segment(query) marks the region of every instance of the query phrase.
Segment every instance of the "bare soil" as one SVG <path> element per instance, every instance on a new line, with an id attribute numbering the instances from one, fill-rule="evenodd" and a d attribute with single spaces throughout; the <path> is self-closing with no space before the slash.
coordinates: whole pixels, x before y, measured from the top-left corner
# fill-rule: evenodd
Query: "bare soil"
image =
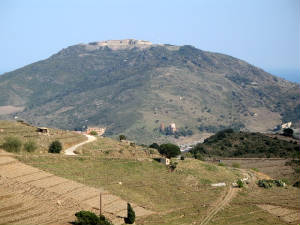
<path id="1" fill-rule="evenodd" d="M 52 174 L 24 164 L 9 156 L 0 153 L 0 224 L 56 224 L 67 224 L 75 220 L 74 215 L 77 211 L 84 210 L 90 210 L 99 213 L 100 204 L 99 197 L 100 192 L 105 194 L 102 201 L 103 210 L 103 214 L 116 224 L 121 224 L 127 212 L 127 202 L 109 193 L 103 189 L 92 188 L 76 182 L 64 178 L 58 177 Z M 137 216 L 138 217 L 148 215 L 153 212 L 132 204 Z"/>

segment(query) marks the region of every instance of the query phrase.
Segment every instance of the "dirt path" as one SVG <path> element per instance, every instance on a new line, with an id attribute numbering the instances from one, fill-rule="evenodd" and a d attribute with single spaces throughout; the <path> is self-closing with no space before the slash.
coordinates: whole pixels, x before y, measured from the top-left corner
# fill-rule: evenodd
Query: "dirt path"
<path id="1" fill-rule="evenodd" d="M 207 225 L 216 214 L 227 205 L 228 205 L 235 196 L 235 195 L 239 189 L 230 185 L 227 192 L 224 198 L 224 195 L 217 201 L 216 206 L 211 209 L 208 213 L 208 214 L 200 224 L 201 225 Z M 251 173 L 248 171 L 240 169 L 240 171 L 249 182 L 251 186 L 252 185 L 255 183 L 255 176 Z"/>
<path id="2" fill-rule="evenodd" d="M 87 143 L 92 142 L 96 140 L 96 137 L 94 136 L 85 134 L 85 135 L 88 139 L 88 140 L 75 145 L 65 150 L 65 155 L 77 155 L 74 152 L 77 148 Z"/>
<path id="3" fill-rule="evenodd" d="M 93 188 L 77 182 L 56 176 L 52 174 L 25 164 L 8 155 L 0 150 L 0 225 L 5 224 L 30 224 L 34 225 L 55 224 L 68 224 L 74 220 L 74 214 L 80 210 L 90 210 L 99 213 L 100 204 L 99 201 L 99 193 L 106 193 L 102 199 L 102 206 L 103 214 L 111 220 L 115 224 L 122 224 L 127 214 L 127 202 L 117 196 L 113 195 L 101 188 Z M 153 213 L 153 212 L 142 207 L 132 204 L 137 217 L 147 216 Z"/>
<path id="4" fill-rule="evenodd" d="M 201 223 L 200 225 L 207 225 L 216 214 L 224 207 L 234 198 L 235 194 L 236 193 L 238 189 L 231 186 L 230 186 L 227 193 L 223 199 L 219 202 L 218 202 L 216 207 L 212 208 L 208 213 L 208 214 L 205 218 Z"/>

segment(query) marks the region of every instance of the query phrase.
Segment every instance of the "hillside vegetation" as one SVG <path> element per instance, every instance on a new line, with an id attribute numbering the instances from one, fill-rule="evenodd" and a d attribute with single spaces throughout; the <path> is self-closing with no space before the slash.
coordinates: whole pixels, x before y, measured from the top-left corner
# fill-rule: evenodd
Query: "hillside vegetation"
<path id="1" fill-rule="evenodd" d="M 0 107 L 7 110 L 0 113 L 1 118 L 12 118 L 15 114 L 33 124 L 68 129 L 80 129 L 88 124 L 107 127 L 106 135 L 113 136 L 123 133 L 131 139 L 143 143 L 149 144 L 155 141 L 161 142 L 175 138 L 171 135 L 167 136 L 158 131 L 161 123 L 167 124 L 174 122 L 181 133 L 192 134 L 196 136 L 204 132 L 214 132 L 226 127 L 232 127 L 255 131 L 264 131 L 272 129 L 283 121 L 299 122 L 299 85 L 285 81 L 247 63 L 227 55 L 203 51 L 191 46 L 158 45 L 149 43 L 142 47 L 131 40 L 128 46 L 124 45 L 120 48 L 99 43 L 82 44 L 71 46 L 46 59 L 5 74 L 0 77 Z"/>
<path id="2" fill-rule="evenodd" d="M 291 138 L 288 140 L 283 140 L 277 137 L 270 137 L 260 133 L 240 132 L 235 131 L 231 129 L 227 129 L 218 132 L 210 137 L 204 140 L 204 143 L 197 144 L 192 151 L 194 154 L 199 153 L 208 156 L 235 157 L 257 157 L 268 158 L 272 157 L 293 158 L 299 158 L 300 154 L 299 149 L 300 149 L 299 142 Z"/>

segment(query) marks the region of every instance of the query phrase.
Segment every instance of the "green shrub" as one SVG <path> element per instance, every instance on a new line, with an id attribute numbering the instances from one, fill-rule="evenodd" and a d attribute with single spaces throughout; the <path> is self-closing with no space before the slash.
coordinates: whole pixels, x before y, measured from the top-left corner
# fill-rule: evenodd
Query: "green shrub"
<path id="1" fill-rule="evenodd" d="M 75 222 L 76 225 L 111 225 L 113 224 L 104 217 L 106 216 L 101 215 L 99 218 L 95 213 L 88 211 L 79 211 L 81 212 L 77 212 L 75 215 L 77 219 Z"/>
<path id="2" fill-rule="evenodd" d="M 119 134 L 119 140 L 121 141 L 122 140 L 126 140 L 127 139 L 125 135 L 121 134 L 120 136 Z"/>
<path id="3" fill-rule="evenodd" d="M 95 131 L 92 131 L 91 130 L 90 135 L 97 136 L 99 134 Z"/>
<path id="4" fill-rule="evenodd" d="M 133 224 L 135 221 L 135 213 L 133 209 L 130 204 L 131 203 L 127 203 L 127 218 L 125 218 L 125 223 L 128 224 Z"/>
<path id="5" fill-rule="evenodd" d="M 137 145 L 133 142 L 131 142 L 130 145 L 131 147 L 135 147 Z"/>
<path id="6" fill-rule="evenodd" d="M 243 181 L 240 179 L 238 179 L 237 182 L 237 186 L 240 188 L 242 188 L 244 185 Z"/>
<path id="7" fill-rule="evenodd" d="M 54 141 L 50 144 L 48 152 L 51 153 L 60 153 L 60 152 L 62 149 L 62 145 L 60 141 L 56 140 L 57 141 Z"/>
<path id="8" fill-rule="evenodd" d="M 223 163 L 219 163 L 218 166 L 225 166 L 225 164 Z"/>
<path id="9" fill-rule="evenodd" d="M 28 152 L 34 152 L 37 148 L 37 144 L 33 141 L 31 140 L 27 142 L 24 144 L 24 150 Z"/>
<path id="10" fill-rule="evenodd" d="M 289 128 L 287 128 L 283 130 L 283 135 L 285 136 L 292 137 L 293 135 L 293 129 Z"/>
<path id="11" fill-rule="evenodd" d="M 170 171 L 174 171 L 177 167 L 178 163 L 176 162 L 171 161 L 170 166 L 169 164 L 169 168 L 172 170 Z"/>
<path id="12" fill-rule="evenodd" d="M 285 186 L 285 182 L 284 182 L 281 180 L 270 180 L 262 179 L 264 180 L 259 180 L 257 184 L 258 184 L 259 187 L 267 188 L 271 188 L 274 184 L 275 185 L 278 187 L 283 187 Z"/>
<path id="13" fill-rule="evenodd" d="M 232 163 L 232 167 L 236 168 L 240 168 L 240 164 L 238 163 Z"/>
<path id="14" fill-rule="evenodd" d="M 100 224 L 100 220 L 98 216 L 94 213 L 89 211 L 82 211 L 75 213 L 77 220 L 75 223 L 75 224 L 80 225 L 98 225 Z"/>
<path id="15" fill-rule="evenodd" d="M 253 171 L 259 172 L 259 169 L 255 168 L 252 168 Z"/>
<path id="16" fill-rule="evenodd" d="M 272 187 L 272 183 L 271 183 L 266 180 L 259 180 L 258 182 L 258 186 L 261 187 L 266 188 L 267 189 Z"/>
<path id="17" fill-rule="evenodd" d="M 194 156 L 194 158 L 199 160 L 204 161 L 204 158 L 201 153 L 196 153 Z"/>
<path id="18" fill-rule="evenodd" d="M 7 137 L 6 139 L 5 137 L 5 142 L 3 143 L 1 147 L 5 150 L 9 152 L 20 152 L 22 145 L 22 144 L 21 140 L 16 137 Z"/>

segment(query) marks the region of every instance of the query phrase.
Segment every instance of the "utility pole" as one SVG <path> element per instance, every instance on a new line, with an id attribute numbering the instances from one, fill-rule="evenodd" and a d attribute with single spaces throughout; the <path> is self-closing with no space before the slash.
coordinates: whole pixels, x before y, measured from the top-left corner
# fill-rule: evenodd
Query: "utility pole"
<path id="1" fill-rule="evenodd" d="M 99 206 L 100 211 L 99 218 L 102 214 L 102 194 L 100 191 L 100 208 Z"/>
<path id="2" fill-rule="evenodd" d="M 105 195 L 110 195 L 110 193 L 101 193 L 100 191 L 100 200 L 99 198 L 100 202 L 99 200 L 100 205 L 99 208 L 99 218 L 102 214 L 103 209 L 102 204 L 102 196 Z"/>

